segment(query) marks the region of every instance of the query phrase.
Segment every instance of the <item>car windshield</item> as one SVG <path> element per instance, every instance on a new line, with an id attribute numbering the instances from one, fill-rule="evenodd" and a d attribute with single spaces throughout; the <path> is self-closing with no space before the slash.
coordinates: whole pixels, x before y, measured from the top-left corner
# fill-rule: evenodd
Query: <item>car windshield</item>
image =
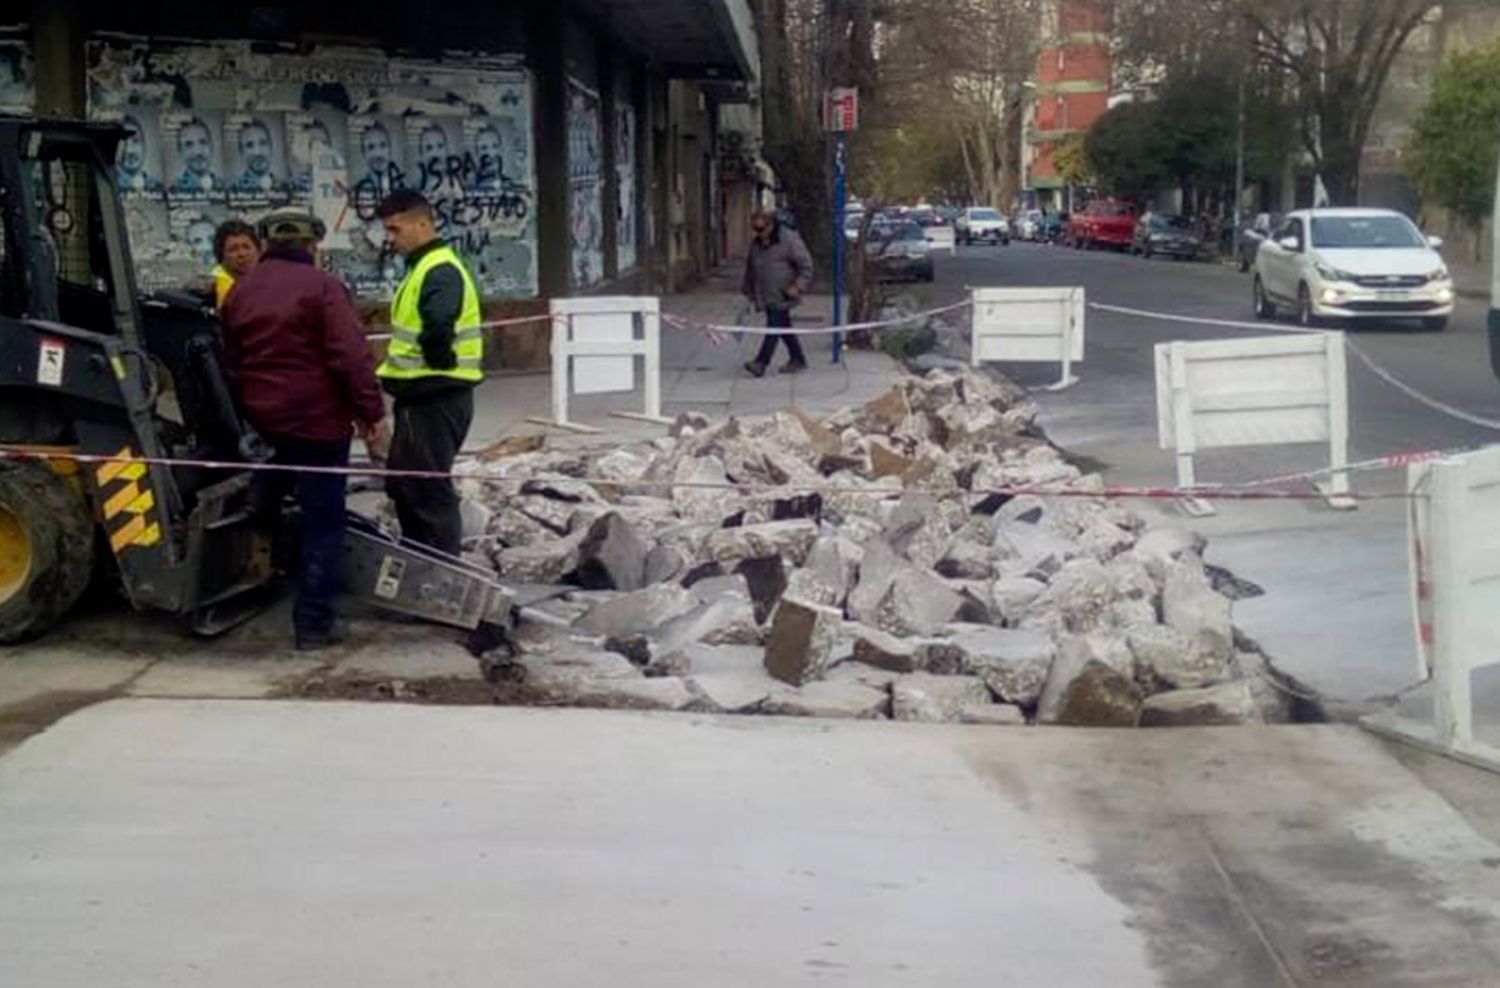
<path id="1" fill-rule="evenodd" d="M 997 210 L 984 208 L 970 209 L 970 218 L 973 219 L 990 221 L 1002 219 Z"/>
<path id="2" fill-rule="evenodd" d="M 1409 220 L 1400 216 L 1329 216 L 1312 218 L 1312 238 L 1314 246 L 1328 249 L 1413 248 L 1421 247 L 1425 244 L 1419 233 Z"/>
<path id="3" fill-rule="evenodd" d="M 1131 211 L 1128 206 L 1120 204 L 1103 204 L 1095 207 L 1095 211 L 1099 214 L 1107 216 L 1126 216 L 1131 215 Z"/>
<path id="4" fill-rule="evenodd" d="M 873 226 L 870 232 L 870 239 L 885 242 L 914 241 L 923 241 L 925 237 L 921 227 L 917 223 L 909 221 L 880 223 Z"/>
<path id="5" fill-rule="evenodd" d="M 1190 225 L 1186 218 L 1178 215 L 1156 215 L 1151 218 L 1151 225 L 1153 229 L 1162 230 L 1187 230 Z"/>

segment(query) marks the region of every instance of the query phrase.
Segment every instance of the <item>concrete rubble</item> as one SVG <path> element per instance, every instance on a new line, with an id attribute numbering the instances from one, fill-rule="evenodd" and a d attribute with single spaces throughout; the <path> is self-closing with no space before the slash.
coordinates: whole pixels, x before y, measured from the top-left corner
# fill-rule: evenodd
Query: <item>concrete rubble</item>
<path id="1" fill-rule="evenodd" d="M 1124 504 L 1101 497 L 1101 478 L 1085 475 L 1033 428 L 1034 408 L 1021 390 L 989 374 L 946 367 L 904 376 L 880 399 L 817 420 L 797 408 L 757 422 L 685 416 L 661 439 L 602 450 L 531 449 L 469 465 L 493 479 L 463 481 L 488 559 L 506 583 L 557 587 L 535 611 L 522 610 L 515 655 L 492 659 L 501 676 L 541 702 L 656 709 L 1019 725 L 1029 723 L 1101 726 L 1261 723 L 1287 719 L 1287 708 L 1237 650 L 1231 600 L 1203 562 L 1204 541 L 1194 533 L 1147 525 Z M 1037 486 L 1067 490 L 1067 497 L 1017 489 Z M 528 633 L 529 617 L 544 617 L 547 629 Z"/>

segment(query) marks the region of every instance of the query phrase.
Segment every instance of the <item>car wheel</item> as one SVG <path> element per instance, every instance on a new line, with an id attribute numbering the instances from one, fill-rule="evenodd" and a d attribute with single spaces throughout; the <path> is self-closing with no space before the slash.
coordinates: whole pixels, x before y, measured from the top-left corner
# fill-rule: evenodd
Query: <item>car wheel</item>
<path id="1" fill-rule="evenodd" d="M 1253 287 L 1254 311 L 1256 318 L 1264 320 L 1273 319 L 1276 315 L 1276 308 L 1265 289 L 1261 278 L 1258 274 L 1254 276 Z"/>
<path id="2" fill-rule="evenodd" d="M 1306 284 L 1300 284 L 1298 291 L 1298 302 L 1297 313 L 1299 325 L 1308 328 L 1316 328 L 1320 321 L 1314 310 L 1309 290 Z"/>
<path id="3" fill-rule="evenodd" d="M 1432 317 L 1422 319 L 1421 323 L 1424 330 L 1430 332 L 1442 332 L 1446 330 L 1449 321 L 1449 317 Z"/>
<path id="4" fill-rule="evenodd" d="M 1147 247 L 1142 248 L 1141 255 L 1143 258 L 1149 261 L 1154 259 L 1154 253 L 1148 245 Z"/>

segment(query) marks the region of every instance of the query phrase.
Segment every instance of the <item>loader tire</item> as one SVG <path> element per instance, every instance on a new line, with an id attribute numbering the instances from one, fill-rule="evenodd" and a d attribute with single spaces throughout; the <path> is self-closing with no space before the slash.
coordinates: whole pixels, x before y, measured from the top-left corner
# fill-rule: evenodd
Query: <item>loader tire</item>
<path id="1" fill-rule="evenodd" d="M 63 479 L 45 467 L 32 464 L 0 464 L 0 643 L 12 643 L 43 634 L 74 606 L 91 581 L 94 559 L 94 525 L 87 501 Z"/>

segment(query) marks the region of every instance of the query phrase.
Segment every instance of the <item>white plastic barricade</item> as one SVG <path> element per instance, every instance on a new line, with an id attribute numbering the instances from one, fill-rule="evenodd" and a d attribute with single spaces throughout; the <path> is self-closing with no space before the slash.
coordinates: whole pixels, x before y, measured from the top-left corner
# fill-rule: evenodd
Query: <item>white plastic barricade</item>
<path id="1" fill-rule="evenodd" d="M 635 358 L 644 358 L 644 412 L 612 412 L 619 416 L 669 424 L 671 420 L 661 415 L 660 366 L 660 302 L 656 297 L 605 296 L 551 300 L 552 332 L 551 346 L 552 418 L 531 417 L 530 421 L 593 434 L 602 430 L 570 421 L 568 410 L 570 393 L 591 394 L 635 391 Z"/>
<path id="2" fill-rule="evenodd" d="M 1410 515 L 1413 596 L 1419 671 L 1430 677 L 1433 693 L 1432 722 L 1423 722 L 1384 713 L 1364 717 L 1366 727 L 1485 768 L 1500 772 L 1500 748 L 1475 740 L 1471 678 L 1477 668 L 1500 663 L 1500 446 L 1409 468 L 1409 488 L 1418 498 Z"/>
<path id="3" fill-rule="evenodd" d="M 1176 451 L 1178 486 L 1196 486 L 1194 456 L 1199 449 L 1322 442 L 1330 444 L 1331 480 L 1321 488 L 1332 507 L 1351 508 L 1347 473 L 1348 412 L 1344 338 L 1341 333 L 1329 332 L 1243 339 L 1162 343 L 1155 346 L 1156 384 L 1160 449 Z M 1213 507 L 1198 499 L 1184 499 L 1183 506 L 1192 515 L 1213 515 Z"/>
<path id="4" fill-rule="evenodd" d="M 975 367 L 986 361 L 1034 362 L 1058 362 L 1061 366 L 1060 380 L 1048 390 L 1060 390 L 1076 383 L 1071 366 L 1084 360 L 1086 299 L 1083 287 L 1071 288 L 983 288 L 971 290 L 972 312 L 972 362 Z"/>
<path id="5" fill-rule="evenodd" d="M 951 255 L 956 252 L 956 236 L 953 226 L 935 226 L 924 228 L 924 236 L 933 252 L 944 251 Z"/>

